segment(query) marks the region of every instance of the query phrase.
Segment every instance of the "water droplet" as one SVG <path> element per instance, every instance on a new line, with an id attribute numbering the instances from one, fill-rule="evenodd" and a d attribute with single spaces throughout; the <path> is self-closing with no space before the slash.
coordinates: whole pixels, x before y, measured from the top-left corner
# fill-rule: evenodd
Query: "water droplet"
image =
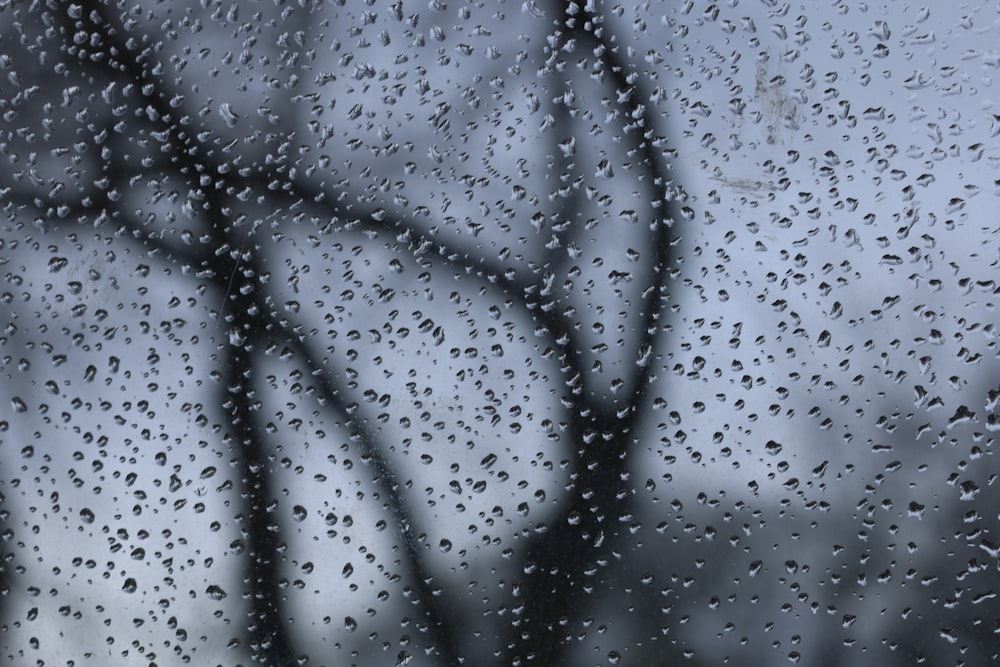
<path id="1" fill-rule="evenodd" d="M 66 267 L 69 263 L 68 258 L 64 257 L 54 257 L 49 260 L 48 265 L 48 269 L 50 273 L 57 273 Z"/>
<path id="2" fill-rule="evenodd" d="M 229 128 L 234 128 L 239 121 L 239 116 L 232 109 L 230 103 L 222 103 L 219 108 L 219 114 Z"/>
<path id="3" fill-rule="evenodd" d="M 227 597 L 227 593 L 218 585 L 212 584 L 207 587 L 205 592 L 212 600 L 221 601 Z"/>

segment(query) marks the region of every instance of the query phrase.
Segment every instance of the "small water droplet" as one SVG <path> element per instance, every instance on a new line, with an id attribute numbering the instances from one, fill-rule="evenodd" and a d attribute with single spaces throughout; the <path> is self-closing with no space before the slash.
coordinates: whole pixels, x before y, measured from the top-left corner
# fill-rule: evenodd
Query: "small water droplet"
<path id="1" fill-rule="evenodd" d="M 239 121 L 239 116 L 232 109 L 230 103 L 222 103 L 219 108 L 219 114 L 229 128 L 233 128 Z"/>
<path id="2" fill-rule="evenodd" d="M 68 258 L 62 257 L 55 257 L 50 259 L 48 263 L 48 269 L 50 273 L 56 273 L 60 271 L 64 268 L 69 264 Z"/>
<path id="3" fill-rule="evenodd" d="M 227 593 L 218 585 L 212 584 L 207 587 L 205 593 L 212 599 L 217 601 L 221 601 L 227 597 Z"/>

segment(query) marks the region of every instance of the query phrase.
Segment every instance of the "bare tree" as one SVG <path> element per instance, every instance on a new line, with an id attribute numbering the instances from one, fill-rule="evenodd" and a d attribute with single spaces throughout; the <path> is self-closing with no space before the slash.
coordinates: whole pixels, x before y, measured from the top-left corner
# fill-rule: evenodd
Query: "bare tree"
<path id="1" fill-rule="evenodd" d="M 433 652 L 446 664 L 462 664 L 464 649 L 459 622 L 423 561 L 423 548 L 383 442 L 352 415 L 337 386 L 303 344 L 303 336 L 283 318 L 263 290 L 253 288 L 253 278 L 265 273 L 259 258 L 268 251 L 253 237 L 261 221 L 250 222 L 235 194 L 248 192 L 257 200 L 252 210 L 293 208 L 302 201 L 319 202 L 327 218 L 369 227 L 373 232 L 405 233 L 414 252 L 431 242 L 446 262 L 461 270 L 482 270 L 484 258 L 470 257 L 425 234 L 407 218 L 386 215 L 379 201 L 364 206 L 342 204 L 350 191 L 320 190 L 277 165 L 256 162 L 250 169 L 232 170 L 218 157 L 214 136 L 201 137 L 190 122 L 181 91 L 163 71 L 128 11 L 98 1 L 24 15 L 49 23 L 45 46 L 74 58 L 62 64 L 95 90 L 133 89 L 130 103 L 144 109 L 146 132 L 162 143 L 161 155 L 150 155 L 143 165 L 160 173 L 164 181 L 185 185 L 199 203 L 196 214 L 204 232 L 196 245 L 183 248 L 147 233 L 113 193 L 128 189 L 132 174 L 117 151 L 101 165 L 101 186 L 63 204 L 16 190 L 11 193 L 18 207 L 37 207 L 50 225 L 57 208 L 61 226 L 106 219 L 146 247 L 202 272 L 225 298 L 218 311 L 230 333 L 222 356 L 219 403 L 227 417 L 223 441 L 237 457 L 243 507 L 239 515 L 249 555 L 244 576 L 250 601 L 248 628 L 252 659 L 263 664 L 290 665 L 301 654 L 287 634 L 277 566 L 281 549 L 280 527 L 266 509 L 276 493 L 269 479 L 269 461 L 260 434 L 264 427 L 253 405 L 254 351 L 272 336 L 291 348 L 315 376 L 324 404 L 355 431 L 375 470 L 374 479 L 394 511 L 407 565 L 418 585 L 416 597 Z M 589 604 L 591 587 L 584 584 L 589 569 L 606 567 L 617 536 L 629 519 L 628 456 L 648 380 L 648 363 L 639 364 L 619 399 L 611 401 L 578 383 L 586 373 L 584 342 L 563 310 L 540 276 L 513 277 L 497 266 L 498 286 L 505 293 L 522 296 L 543 336 L 556 351 L 565 378 L 577 381 L 569 397 L 569 483 L 561 511 L 522 548 L 524 580 L 515 584 L 512 602 L 517 618 L 498 658 L 518 664 L 558 664 L 564 662 L 576 620 Z M 648 183 L 667 184 L 663 158 L 653 149 L 655 124 L 637 101 L 647 95 L 618 46 L 587 26 L 601 22 L 591 9 L 557 6 L 555 41 L 545 50 L 545 68 L 562 71 L 579 47 L 603 52 L 594 67 L 608 91 L 623 100 L 624 139 L 638 152 L 638 165 Z M 658 199 L 659 217 L 649 220 L 648 244 L 653 249 L 637 279 L 644 287 L 634 306 L 635 350 L 658 348 L 663 329 L 658 324 L 670 262 L 670 206 Z M 553 217 L 564 225 L 563 242 L 570 244 L 583 225 L 579 181 L 561 201 Z M 582 170 L 566 158 L 557 167 L 564 179 L 580 180 Z M 559 109 L 560 127 L 571 141 L 576 130 L 567 109 Z"/>
<path id="2" fill-rule="evenodd" d="M 933 237 L 855 269 L 834 242 L 858 248 L 864 235 L 832 216 L 819 249 L 821 200 L 849 221 L 863 196 L 841 195 L 837 151 L 793 144 L 807 115 L 857 128 L 858 112 L 838 102 L 837 70 L 826 75 L 825 101 L 812 101 L 816 67 L 803 66 L 794 91 L 787 70 L 812 38 L 774 2 L 745 16 L 683 2 L 677 21 L 648 7 L 529 1 L 516 8 L 393 3 L 145 4 L 82 2 L 0 4 L 0 91 L 4 276 L 0 367 L 12 417 L 0 422 L 0 634 L 8 661 L 56 660 L 50 641 L 87 647 L 71 660 L 250 661 L 260 664 L 578 664 L 593 652 L 602 663 L 696 664 L 743 654 L 837 664 L 861 661 L 995 659 L 992 572 L 998 549 L 984 507 L 995 477 L 975 465 L 990 454 L 995 420 L 967 400 L 959 370 L 942 371 L 960 399 L 934 397 L 933 357 L 917 347 L 947 342 L 937 329 L 915 336 L 911 355 L 895 354 L 906 335 L 889 328 L 885 344 L 843 335 L 831 321 L 878 321 L 902 299 L 851 285 L 906 255 L 941 287 Z M 687 179 L 703 171 L 709 184 L 699 215 L 673 173 L 679 158 L 670 132 L 693 136 L 704 153 L 684 156 Z M 720 82 L 732 127 L 729 145 L 697 123 L 722 107 L 699 98 L 702 80 Z M 717 274 L 719 304 L 745 283 L 748 303 L 681 315 L 681 295 L 706 302 Z M 993 330 L 963 321 L 947 353 L 975 365 L 983 358 L 964 337 Z M 765 147 L 752 179 L 730 166 L 729 155 Z M 709 25 L 722 36 L 694 57 L 687 31 Z M 922 219 L 915 203 L 897 214 L 901 242 Z M 961 276 L 954 292 L 993 294 L 993 282 Z M 866 156 L 880 175 L 899 150 L 892 144 Z M 867 29 L 883 59 L 891 30 L 880 20 Z M 759 46 L 756 15 L 766 16 L 779 46 Z M 755 63 L 728 40 L 739 29 L 755 47 Z M 756 109 L 749 113 L 737 65 L 753 80 Z M 792 425 L 823 446 L 784 445 Z M 905 202 L 916 197 L 904 169 L 892 168 Z M 888 114 L 874 99 L 861 116 L 878 125 Z M 921 326 L 939 316 L 916 290 Z M 850 285 L 857 303 L 823 300 Z M 931 375 L 906 395 L 907 371 Z M 760 253 L 738 273 L 730 255 Z M 868 382 L 862 401 L 840 387 Z M 933 159 L 985 149 L 956 145 Z M 857 27 L 844 23 L 844 43 L 858 43 Z M 912 471 L 894 453 L 914 447 Z M 881 232 L 867 243 L 885 249 L 893 242 Z M 735 222 L 713 228 L 726 205 Z M 334 547 L 349 547 L 350 559 L 334 562 Z M 698 80 L 667 90 L 672 75 Z M 926 470 L 956 470 L 927 482 Z M 870 453 L 848 449 L 866 438 Z"/>

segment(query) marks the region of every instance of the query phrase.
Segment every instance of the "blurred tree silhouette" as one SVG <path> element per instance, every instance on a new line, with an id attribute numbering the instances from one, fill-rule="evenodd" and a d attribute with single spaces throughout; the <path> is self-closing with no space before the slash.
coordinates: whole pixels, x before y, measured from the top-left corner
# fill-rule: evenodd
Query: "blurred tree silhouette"
<path id="1" fill-rule="evenodd" d="M 997 659 L 995 474 L 989 466 L 996 413 L 993 263 L 982 262 L 996 239 L 978 194 L 997 185 L 978 166 L 998 120 L 966 111 L 971 82 L 988 90 L 996 58 L 973 48 L 972 17 L 941 19 L 958 54 L 923 27 L 930 10 L 888 18 L 842 4 L 796 11 L 778 2 L 615 6 L 591 2 L 458 3 L 292 2 L 0 2 L 0 201 L 7 219 L 0 236 L 0 375 L 0 633 L 3 657 L 14 664 L 78 661 L 165 664 L 663 664 L 782 660 L 823 665 L 984 664 Z M 672 175 L 704 177 L 697 205 Z M 884 63 L 888 91 L 871 84 L 873 63 Z"/>
<path id="2" fill-rule="evenodd" d="M 79 176 L 79 196 L 40 196 L 10 183 L 6 194 L 19 210 L 36 208 L 40 227 L 117 224 L 118 235 L 137 239 L 142 247 L 198 271 L 224 299 L 217 311 L 228 330 L 228 342 L 221 354 L 219 403 L 227 414 L 223 442 L 235 458 L 244 506 L 238 513 L 249 556 L 245 576 L 251 607 L 247 628 L 253 661 L 282 666 L 305 654 L 288 634 L 279 569 L 283 529 L 267 509 L 275 496 L 267 448 L 260 440 L 266 426 L 254 404 L 254 352 L 272 339 L 293 351 L 315 377 L 323 404 L 350 428 L 373 467 L 375 483 L 393 509 L 407 567 L 417 585 L 414 595 L 430 650 L 445 665 L 468 663 L 461 619 L 448 599 L 457 592 L 440 588 L 425 562 L 421 531 L 409 515 L 401 481 L 387 456 L 388 446 L 353 414 L 336 382 L 303 343 L 303 334 L 285 318 L 254 278 L 267 274 L 261 260 L 269 251 L 256 233 L 267 226 L 259 213 L 289 217 L 304 202 L 313 202 L 327 219 L 394 236 L 402 234 L 411 252 L 422 252 L 429 244 L 441 258 L 437 264 L 461 271 L 489 271 L 501 292 L 522 299 L 570 385 L 566 498 L 551 521 L 539 525 L 519 552 L 523 580 L 513 583 L 511 630 L 496 655 L 502 664 L 569 664 L 569 648 L 604 574 L 593 575 L 612 566 L 618 536 L 630 523 L 628 456 L 652 365 L 640 363 L 613 400 L 579 382 L 588 374 L 586 345 L 565 295 L 553 297 L 550 273 L 518 274 L 431 236 L 408 217 L 385 212 L 388 201 L 359 199 L 349 186 L 321 187 L 297 175 L 286 161 L 250 158 L 242 169 L 221 158 L 218 137 L 199 130 L 181 90 L 182 75 L 169 75 L 160 61 L 158 38 L 137 28 L 137 16 L 161 10 L 89 0 L 72 6 L 32 7 L 15 18 L 48 26 L 36 39 L 50 54 L 58 54 L 60 74 L 86 83 L 86 90 L 67 88 L 91 101 L 99 92 L 125 94 L 124 115 L 145 126 L 142 134 L 158 142 L 141 162 L 144 171 L 165 183 L 188 188 L 188 212 L 204 230 L 194 244 L 179 245 L 150 229 L 129 210 L 129 197 L 120 196 L 135 184 L 135 173 L 121 149 L 106 150 L 94 188 Z M 544 8 L 556 18 L 542 69 L 555 77 L 585 50 L 600 54 L 591 67 L 598 76 L 597 90 L 618 97 L 617 129 L 636 156 L 635 167 L 650 193 L 670 186 L 663 159 L 654 149 L 655 125 L 639 101 L 650 96 L 632 66 L 601 27 L 602 15 L 568 2 Z M 627 304 L 636 339 L 628 341 L 629 350 L 659 349 L 664 329 L 658 324 L 670 269 L 670 205 L 654 195 L 657 216 L 649 220 L 639 298 Z M 556 141 L 576 142 L 578 106 L 552 103 L 559 135 L 547 152 L 564 158 L 551 166 L 570 187 L 560 196 L 552 223 L 562 226 L 562 244 L 571 245 L 584 227 L 581 184 L 590 178 Z M 291 141 L 297 130 L 279 125 L 271 142 Z M 95 127 L 105 146 L 114 145 L 115 127 Z M 557 97 L 571 97 L 575 84 L 568 79 Z M 251 34 L 270 23 L 258 12 Z M 262 52 L 244 51 L 244 61 L 268 57 Z M 552 251 L 548 258 L 554 267 L 566 253 Z M 176 29 L 176 16 L 160 26 L 168 32 Z M 170 65 L 180 73 L 184 61 Z M 233 113 L 224 104 L 221 116 Z"/>

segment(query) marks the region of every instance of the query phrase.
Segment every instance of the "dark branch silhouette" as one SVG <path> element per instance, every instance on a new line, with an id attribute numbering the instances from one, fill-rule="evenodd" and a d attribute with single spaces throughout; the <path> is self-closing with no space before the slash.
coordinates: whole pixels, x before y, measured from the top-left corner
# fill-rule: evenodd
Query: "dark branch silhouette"
<path id="1" fill-rule="evenodd" d="M 592 600 L 612 556 L 623 523 L 629 521 L 631 500 L 628 457 L 650 380 L 651 365 L 640 367 L 620 408 L 595 399 L 582 392 L 576 396 L 569 436 L 573 445 L 569 499 L 544 533 L 535 535 L 524 556 L 528 574 L 518 590 L 518 620 L 514 622 L 508 646 L 513 665 L 567 665 L 567 652 L 578 629 L 573 623 Z M 560 47 L 575 39 L 580 50 L 600 47 L 603 68 L 620 97 L 624 97 L 629 118 L 638 118 L 642 134 L 633 138 L 641 156 L 640 165 L 649 172 L 653 185 L 662 189 L 670 183 L 661 158 L 653 148 L 655 124 L 648 111 L 636 101 L 649 98 L 638 77 L 630 77 L 630 66 L 620 56 L 619 47 L 586 27 L 599 25 L 599 18 L 588 9 L 568 3 L 558 8 L 559 24 L 551 59 L 561 58 Z M 640 308 L 639 349 L 661 347 L 662 326 L 658 323 L 670 276 L 672 211 L 664 200 L 660 219 L 653 220 L 650 245 L 655 255 L 646 282 L 650 287 Z M 566 365 L 582 375 L 581 346 L 574 329 L 554 309 L 537 308 L 532 311 L 557 340 L 569 340 L 563 349 Z"/>
<path id="2" fill-rule="evenodd" d="M 229 445 L 239 459 L 245 505 L 244 530 L 248 546 L 247 574 L 251 601 L 250 644 L 254 661 L 271 665 L 295 664 L 296 651 L 285 629 L 279 588 L 280 528 L 266 511 L 273 498 L 266 448 L 249 399 L 254 380 L 252 351 L 265 335 L 281 335 L 319 382 L 321 402 L 352 430 L 374 473 L 374 480 L 395 512 L 398 530 L 434 650 L 448 666 L 462 664 L 461 622 L 447 606 L 447 593 L 436 590 L 398 478 L 378 438 L 352 415 L 298 331 L 279 315 L 259 291 L 232 289 L 233 281 L 244 282 L 240 276 L 262 273 L 250 223 L 238 224 L 231 211 L 239 205 L 227 193 L 249 189 L 286 208 L 305 201 L 323 207 L 331 218 L 393 233 L 406 232 L 411 252 L 430 245 L 439 251 L 435 262 L 487 274 L 503 291 L 522 299 L 538 326 L 557 351 L 566 380 L 583 375 L 582 343 L 570 323 L 540 296 L 540 278 L 508 273 L 485 257 L 471 257 L 436 238 L 427 238 L 405 219 L 376 212 L 377 206 L 351 203 L 269 166 L 256 165 L 250 175 L 227 172 L 211 156 L 213 150 L 177 122 L 179 112 L 168 104 L 176 95 L 162 76 L 152 74 L 149 63 L 136 58 L 128 43 L 128 32 L 102 1 L 86 0 L 80 19 L 62 15 L 65 40 L 81 29 L 99 37 L 104 58 L 97 62 L 81 57 L 78 65 L 89 74 L 139 83 L 169 146 L 168 160 L 158 159 L 155 167 L 179 176 L 203 198 L 199 216 L 207 225 L 208 241 L 188 248 L 148 234 L 142 244 L 204 271 L 225 296 L 217 314 L 228 331 L 220 405 L 229 417 Z M 628 456 L 651 375 L 647 364 L 637 372 L 620 405 L 611 405 L 575 390 L 570 422 L 571 477 L 559 515 L 523 547 L 526 576 L 513 593 L 517 619 L 505 646 L 502 663 L 564 665 L 571 622 L 592 599 L 594 573 L 607 565 L 622 524 L 630 515 Z M 618 53 L 617 47 L 581 27 L 596 18 L 586 10 L 568 22 L 560 38 L 603 47 L 603 66 L 616 89 L 628 99 L 627 111 L 640 119 L 641 135 L 633 138 L 656 187 L 669 182 L 661 158 L 652 147 L 654 120 L 635 101 L 646 94 Z M 639 347 L 658 347 L 662 328 L 658 322 L 670 264 L 670 210 L 664 202 L 661 219 L 653 221 L 650 243 L 654 250 L 640 312 Z M 14 199 L 50 214 L 61 205 L 64 220 L 110 217 L 140 236 L 143 229 L 101 189 L 83 203 L 64 204 L 14 192 Z M 112 158 L 103 169 L 113 184 L 127 181 L 125 166 Z M 565 204 L 564 218 L 574 219 L 574 202 Z"/>

